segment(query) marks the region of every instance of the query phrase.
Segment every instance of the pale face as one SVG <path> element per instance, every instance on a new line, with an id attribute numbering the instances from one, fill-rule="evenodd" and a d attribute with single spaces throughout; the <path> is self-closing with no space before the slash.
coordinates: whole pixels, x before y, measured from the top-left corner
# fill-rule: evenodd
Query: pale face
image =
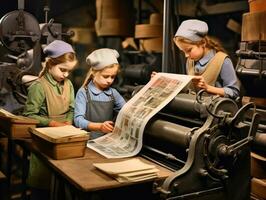
<path id="1" fill-rule="evenodd" d="M 76 64 L 76 61 L 71 61 L 73 62 L 67 62 L 56 65 L 50 68 L 48 71 L 57 82 L 61 82 L 62 81 L 69 76 L 69 75 L 74 68 Z"/>
<path id="2" fill-rule="evenodd" d="M 186 58 L 188 58 L 192 60 L 197 61 L 201 59 L 204 55 L 205 53 L 205 49 L 204 45 L 200 45 L 190 44 L 178 41 L 175 42 L 175 43 L 180 50 L 184 52 Z"/>
<path id="3" fill-rule="evenodd" d="M 98 89 L 103 90 L 109 88 L 112 84 L 118 72 L 118 68 L 119 67 L 115 66 L 110 68 L 109 67 L 95 73 L 93 80 L 93 82 Z"/>

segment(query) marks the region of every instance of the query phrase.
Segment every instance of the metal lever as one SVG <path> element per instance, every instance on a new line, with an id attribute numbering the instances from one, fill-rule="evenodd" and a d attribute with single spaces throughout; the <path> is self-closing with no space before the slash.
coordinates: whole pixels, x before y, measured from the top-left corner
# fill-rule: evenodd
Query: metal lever
<path id="1" fill-rule="evenodd" d="M 226 121 L 227 124 L 232 126 L 234 127 L 238 127 L 240 122 L 240 121 L 244 121 L 244 117 L 247 111 L 252 107 L 254 107 L 254 111 L 255 109 L 255 104 L 252 102 L 249 103 L 245 105 L 241 108 L 238 111 L 234 116 L 235 117 L 229 118 L 227 118 Z"/>
<path id="2" fill-rule="evenodd" d="M 54 21 L 54 20 L 55 19 L 51 18 L 48 23 L 47 26 L 47 28 L 50 34 L 55 38 L 58 36 L 58 32 L 53 31 L 52 29 L 52 25 Z"/>
<path id="3" fill-rule="evenodd" d="M 9 58 L 17 61 L 18 59 L 18 57 L 10 54 L 6 54 L 5 56 Z"/>
<path id="4" fill-rule="evenodd" d="M 71 31 L 71 30 L 64 33 L 60 33 L 53 30 L 52 28 L 54 20 L 55 19 L 51 18 L 48 23 L 47 26 L 47 28 L 50 34 L 55 38 L 56 38 L 60 35 L 64 36 L 73 37 L 75 35 L 74 31 Z"/>
<path id="5" fill-rule="evenodd" d="M 254 113 L 252 119 L 247 137 L 229 146 L 224 144 L 219 147 L 219 154 L 222 155 L 230 156 L 235 155 L 237 151 L 241 150 L 243 148 L 248 144 L 255 138 L 257 129 L 259 125 L 260 120 L 260 116 L 258 113 Z M 236 114 L 234 118 L 235 119 L 230 122 L 234 123 L 237 121 L 235 121 L 237 114 Z M 238 114 L 243 117 L 242 114 L 244 114 L 240 111 Z M 248 105 L 247 107 L 249 107 Z"/>

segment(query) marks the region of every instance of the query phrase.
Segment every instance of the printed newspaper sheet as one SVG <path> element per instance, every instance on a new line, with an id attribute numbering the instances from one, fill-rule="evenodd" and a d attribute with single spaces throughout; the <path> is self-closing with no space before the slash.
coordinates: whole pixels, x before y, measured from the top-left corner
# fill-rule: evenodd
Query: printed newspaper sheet
<path id="1" fill-rule="evenodd" d="M 157 73 L 139 92 L 128 101 L 120 111 L 117 118 L 113 132 L 96 139 L 87 141 L 87 147 L 92 149 L 99 153 L 107 158 L 117 158 L 130 157 L 135 155 L 139 153 L 142 147 L 142 142 L 144 129 L 146 125 L 150 119 L 173 99 L 180 91 L 186 87 L 191 80 L 191 76 L 175 74 L 163 73 Z"/>

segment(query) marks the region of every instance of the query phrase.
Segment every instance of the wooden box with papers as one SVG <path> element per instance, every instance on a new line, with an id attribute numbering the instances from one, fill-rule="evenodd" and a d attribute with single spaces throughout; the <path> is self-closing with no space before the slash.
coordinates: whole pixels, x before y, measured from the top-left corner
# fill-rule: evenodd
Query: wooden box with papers
<path id="1" fill-rule="evenodd" d="M 0 109 L 0 127 L 1 131 L 5 133 L 8 137 L 13 138 L 30 138 L 31 134 L 30 136 L 29 130 L 28 132 L 29 127 L 34 128 L 38 122 L 36 120 L 22 116 L 15 115 L 3 109 Z"/>
<path id="2" fill-rule="evenodd" d="M 88 133 L 73 126 L 69 125 L 70 126 L 55 127 L 35 128 L 31 128 L 30 131 L 32 135 L 33 142 L 42 153 L 44 153 L 50 157 L 57 160 L 71 158 L 80 157 L 84 156 L 85 152 L 86 144 L 89 137 Z"/>

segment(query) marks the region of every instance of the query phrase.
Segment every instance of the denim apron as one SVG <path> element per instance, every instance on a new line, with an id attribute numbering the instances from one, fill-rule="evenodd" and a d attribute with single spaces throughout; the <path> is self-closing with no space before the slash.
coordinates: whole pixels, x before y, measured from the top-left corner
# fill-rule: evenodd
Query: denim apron
<path id="1" fill-rule="evenodd" d="M 88 121 L 95 122 L 99 123 L 107 121 L 113 121 L 114 114 L 113 111 L 114 105 L 114 101 L 113 92 L 111 95 L 111 100 L 106 102 L 92 100 L 88 89 L 86 88 L 87 101 L 86 108 L 86 116 L 85 116 Z M 104 133 L 97 131 L 92 131 L 90 135 L 90 139 L 95 139 L 99 137 L 104 135 Z"/>

